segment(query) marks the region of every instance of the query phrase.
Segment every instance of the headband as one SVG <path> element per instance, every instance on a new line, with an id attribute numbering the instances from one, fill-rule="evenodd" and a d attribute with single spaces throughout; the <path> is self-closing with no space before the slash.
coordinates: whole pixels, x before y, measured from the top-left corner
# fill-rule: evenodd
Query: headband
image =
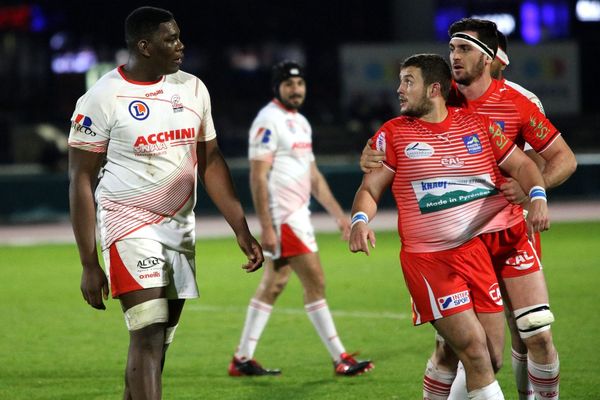
<path id="1" fill-rule="evenodd" d="M 501 48 L 499 46 L 496 55 L 496 57 L 502 64 L 506 66 L 509 65 L 509 59 L 507 53 Z"/>
<path id="2" fill-rule="evenodd" d="M 451 39 L 458 39 L 463 40 L 468 42 L 493 60 L 495 58 L 495 54 L 491 48 L 481 41 L 473 36 L 463 32 L 457 32 L 451 36 Z"/>

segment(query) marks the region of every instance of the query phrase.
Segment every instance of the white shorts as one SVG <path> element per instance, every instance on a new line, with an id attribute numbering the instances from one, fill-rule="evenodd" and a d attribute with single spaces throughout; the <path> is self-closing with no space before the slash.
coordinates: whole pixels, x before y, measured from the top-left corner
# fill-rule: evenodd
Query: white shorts
<path id="1" fill-rule="evenodd" d="M 135 239 L 131 238 L 114 242 L 108 249 L 103 251 L 103 255 L 113 298 L 117 298 L 121 295 L 132 291 L 158 287 L 166 287 L 166 299 L 180 299 L 195 298 L 199 295 L 195 277 L 195 252 L 183 252 L 170 249 L 156 241 L 148 239 Z"/>
<path id="2" fill-rule="evenodd" d="M 276 225 L 276 229 L 278 237 L 278 244 L 274 254 L 265 251 L 265 255 L 275 259 L 291 257 L 309 253 L 313 253 L 318 251 L 314 230 L 310 220 L 310 214 L 306 213 L 296 213 L 286 219 L 283 223 Z"/>

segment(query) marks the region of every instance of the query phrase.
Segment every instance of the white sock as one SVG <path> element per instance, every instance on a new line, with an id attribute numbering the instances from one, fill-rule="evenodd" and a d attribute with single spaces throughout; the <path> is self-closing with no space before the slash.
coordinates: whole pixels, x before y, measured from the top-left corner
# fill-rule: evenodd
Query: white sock
<path id="1" fill-rule="evenodd" d="M 434 400 L 447 400 L 450 392 L 450 388 L 455 377 L 456 373 L 438 370 L 434 364 L 429 358 L 424 375 L 423 384 L 423 399 Z M 466 398 L 466 396 L 462 399 Z"/>
<path id="2" fill-rule="evenodd" d="M 240 360 L 252 359 L 259 339 L 270 317 L 273 307 L 270 305 L 252 298 L 248 307 L 244 328 L 241 337 L 239 345 L 235 353 L 235 357 Z"/>
<path id="3" fill-rule="evenodd" d="M 512 349 L 512 367 L 516 385 L 518 393 L 518 400 L 534 400 L 534 392 L 532 387 L 529 381 L 528 372 L 527 354 L 521 354 Z"/>
<path id="4" fill-rule="evenodd" d="M 448 400 L 463 400 L 467 399 L 468 394 L 467 393 L 466 379 L 466 375 L 463 364 L 459 360 L 456 376 L 452 384 L 448 398 Z"/>
<path id="5" fill-rule="evenodd" d="M 555 400 L 559 399 L 559 361 L 557 356 L 555 363 L 544 365 L 536 363 L 528 359 L 528 365 L 529 379 L 537 397 L 535 398 L 542 399 Z"/>
<path id="6" fill-rule="evenodd" d="M 325 299 L 322 299 L 304 306 L 306 312 L 310 320 L 317 331 L 322 341 L 326 347 L 334 361 L 337 362 L 341 359 L 341 354 L 345 352 L 345 350 L 338 336 L 333 320 L 332 316 Z"/>
<path id="7" fill-rule="evenodd" d="M 468 392 L 468 400 L 504 400 L 504 396 L 500 387 L 497 380 L 496 380 L 485 387 Z"/>

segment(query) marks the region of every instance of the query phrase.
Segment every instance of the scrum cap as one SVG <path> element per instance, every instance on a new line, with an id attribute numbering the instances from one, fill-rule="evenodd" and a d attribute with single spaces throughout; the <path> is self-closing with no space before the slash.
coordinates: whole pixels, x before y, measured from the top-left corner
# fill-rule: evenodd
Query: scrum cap
<path id="1" fill-rule="evenodd" d="M 304 67 L 295 61 L 285 60 L 273 66 L 272 72 L 271 83 L 274 92 L 276 97 L 279 97 L 279 85 L 284 81 L 290 78 L 295 77 L 299 77 L 304 78 L 305 76 Z"/>

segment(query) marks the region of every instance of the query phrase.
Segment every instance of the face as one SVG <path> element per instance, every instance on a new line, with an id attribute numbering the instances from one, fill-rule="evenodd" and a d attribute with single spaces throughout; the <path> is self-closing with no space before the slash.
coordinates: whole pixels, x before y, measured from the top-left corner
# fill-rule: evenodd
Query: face
<path id="1" fill-rule="evenodd" d="M 479 50 L 468 42 L 457 38 L 452 38 L 449 43 L 450 57 L 450 62 L 452 70 L 453 79 L 459 84 L 468 85 L 480 77 L 484 73 L 486 61 L 486 56 Z M 465 31 L 470 35 L 477 38 L 477 33 L 472 31 Z"/>
<path id="2" fill-rule="evenodd" d="M 401 70 L 399 76 L 400 84 L 397 90 L 398 96 L 400 103 L 400 114 L 406 116 L 419 118 L 427 114 L 433 110 L 433 104 L 428 95 L 428 87 L 425 86 L 420 68 L 411 66 Z"/>
<path id="3" fill-rule="evenodd" d="M 306 93 L 306 84 L 304 79 L 300 77 L 292 77 L 284 81 L 283 80 L 279 86 L 279 92 L 281 101 L 287 108 L 294 109 L 299 109 L 302 105 L 305 99 Z"/>
<path id="4" fill-rule="evenodd" d="M 174 73 L 178 71 L 183 60 L 183 52 L 184 46 L 180 39 L 180 30 L 174 20 L 160 24 L 157 32 L 152 37 L 148 43 L 148 52 L 150 60 L 152 60 L 155 67 L 159 75 L 165 75 Z"/>

